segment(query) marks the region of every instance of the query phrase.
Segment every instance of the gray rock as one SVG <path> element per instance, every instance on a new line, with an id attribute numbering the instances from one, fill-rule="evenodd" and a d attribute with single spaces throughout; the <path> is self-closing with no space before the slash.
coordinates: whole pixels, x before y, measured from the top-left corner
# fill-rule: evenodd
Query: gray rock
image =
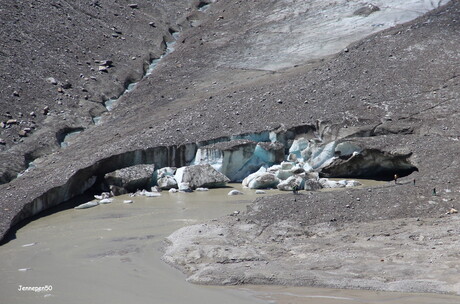
<path id="1" fill-rule="evenodd" d="M 309 179 L 305 181 L 304 190 L 311 191 L 315 191 L 319 190 L 323 188 L 321 184 L 317 179 Z"/>
<path id="2" fill-rule="evenodd" d="M 292 162 L 296 162 L 297 160 L 297 155 L 293 153 L 289 153 L 287 160 L 287 161 Z"/>
<path id="3" fill-rule="evenodd" d="M 219 187 L 223 187 L 231 180 L 216 170 L 209 164 L 203 165 L 196 165 L 178 168 L 175 175 L 175 178 L 178 184 L 184 183 L 189 183 L 190 188 L 193 189 L 200 187 L 214 188 Z"/>
<path id="4" fill-rule="evenodd" d="M 378 6 L 371 4 L 367 4 L 367 5 L 358 9 L 353 13 L 354 15 L 363 16 L 367 17 L 368 16 L 373 13 L 377 11 L 380 11 L 380 9 Z"/>
<path id="5" fill-rule="evenodd" d="M 108 185 L 112 185 L 123 188 L 129 192 L 134 192 L 138 189 L 148 189 L 152 182 L 152 177 L 154 170 L 154 165 L 137 165 L 135 166 L 129 167 L 114 171 L 105 175 L 105 180 Z"/>
<path id="6" fill-rule="evenodd" d="M 46 78 L 46 81 L 51 84 L 56 85 L 58 84 L 58 81 L 53 77 L 50 77 Z"/>
<path id="7" fill-rule="evenodd" d="M 122 195 L 128 193 L 125 189 L 125 188 L 113 185 L 110 185 L 109 188 L 110 188 L 110 192 L 111 196 L 117 196 Z"/>

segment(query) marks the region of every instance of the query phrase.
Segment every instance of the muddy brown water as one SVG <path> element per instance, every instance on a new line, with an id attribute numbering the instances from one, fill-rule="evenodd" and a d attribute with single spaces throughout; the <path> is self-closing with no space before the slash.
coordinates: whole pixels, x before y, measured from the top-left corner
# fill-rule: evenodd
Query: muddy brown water
<path id="1" fill-rule="evenodd" d="M 433 303 L 442 304 L 459 303 L 459 297 L 427 294 L 410 294 L 268 286 L 219 287 L 193 285 L 186 282 L 183 274 L 162 262 L 160 248 L 165 237 L 178 228 L 246 209 L 248 202 L 258 196 L 253 190 L 243 189 L 238 185 L 231 186 L 246 193 L 239 196 L 228 196 L 229 188 L 212 190 L 208 192 L 174 193 L 163 192 L 161 197 L 149 198 L 141 197 L 131 198 L 127 196 L 117 197 L 113 203 L 82 210 L 69 209 L 35 220 L 17 231 L 15 239 L 0 247 L 0 303 L 79 303 L 177 303 L 309 303 L 320 304 L 353 303 L 383 303 L 392 304 Z M 134 204 L 123 204 L 123 199 L 134 199 Z M 280 193 L 272 189 L 267 195 Z"/>

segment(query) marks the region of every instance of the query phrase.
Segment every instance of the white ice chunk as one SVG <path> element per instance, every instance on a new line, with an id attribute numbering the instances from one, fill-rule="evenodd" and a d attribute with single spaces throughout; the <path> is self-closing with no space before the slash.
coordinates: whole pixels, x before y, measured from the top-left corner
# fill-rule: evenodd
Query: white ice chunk
<path id="1" fill-rule="evenodd" d="M 113 199 L 109 198 L 106 198 L 101 200 L 100 199 L 99 204 L 108 204 L 112 203 Z"/>
<path id="2" fill-rule="evenodd" d="M 285 180 L 279 183 L 277 186 L 278 189 L 284 191 L 292 191 L 295 185 L 297 188 L 298 189 L 302 189 L 304 188 L 305 180 L 302 176 L 296 175 L 298 176 L 292 176 Z"/>
<path id="3" fill-rule="evenodd" d="M 259 176 L 260 176 L 264 173 L 268 171 L 267 170 L 265 167 L 260 167 L 259 170 L 249 175 L 243 180 L 242 185 L 245 187 L 249 187 L 249 183 L 254 179 Z"/>
<path id="4" fill-rule="evenodd" d="M 315 169 L 316 169 L 322 166 L 326 163 L 330 163 L 332 158 L 335 156 L 335 149 L 337 145 L 338 144 L 334 141 L 333 141 L 324 146 L 320 147 L 317 148 L 312 151 L 312 155 L 310 160 L 307 162 Z"/>
<path id="5" fill-rule="evenodd" d="M 84 203 L 79 205 L 73 208 L 76 209 L 85 209 L 97 206 L 98 205 L 100 204 L 96 201 L 89 201 L 91 202 Z"/>
<path id="6" fill-rule="evenodd" d="M 274 174 L 268 173 L 262 173 L 254 178 L 248 183 L 248 187 L 252 189 L 264 189 L 273 188 L 277 186 L 280 182 L 280 181 Z"/>
<path id="7" fill-rule="evenodd" d="M 296 154 L 297 158 L 301 158 L 301 151 L 302 151 L 308 148 L 309 144 L 309 142 L 307 138 L 301 137 L 302 138 L 295 139 L 292 144 L 289 150 L 289 154 L 290 153 Z"/>
<path id="8" fill-rule="evenodd" d="M 243 192 L 239 191 L 234 189 L 235 190 L 231 190 L 228 194 L 230 196 L 239 195 L 243 195 Z"/>

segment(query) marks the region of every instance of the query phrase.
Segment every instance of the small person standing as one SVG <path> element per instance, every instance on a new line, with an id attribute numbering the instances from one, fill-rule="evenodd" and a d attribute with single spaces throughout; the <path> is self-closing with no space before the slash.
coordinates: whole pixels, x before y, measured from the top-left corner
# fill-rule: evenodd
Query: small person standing
<path id="1" fill-rule="evenodd" d="M 298 185 L 294 185 L 292 188 L 293 194 L 298 194 L 299 186 Z"/>
<path id="2" fill-rule="evenodd" d="M 396 185 L 397 183 L 397 181 L 399 176 L 396 174 L 394 174 L 394 181 Z"/>

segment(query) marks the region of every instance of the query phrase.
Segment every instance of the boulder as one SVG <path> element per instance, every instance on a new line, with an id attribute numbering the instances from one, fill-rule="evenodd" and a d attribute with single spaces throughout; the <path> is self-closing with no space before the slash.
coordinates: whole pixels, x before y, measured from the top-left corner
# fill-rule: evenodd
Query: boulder
<path id="1" fill-rule="evenodd" d="M 316 179 L 308 179 L 305 181 L 304 190 L 311 191 L 315 191 L 319 190 L 323 188 L 320 182 Z"/>
<path id="2" fill-rule="evenodd" d="M 302 189 L 304 186 L 304 179 L 300 176 L 292 176 L 287 179 L 283 181 L 280 182 L 277 186 L 278 189 L 284 191 L 293 191 L 294 187 L 297 187 L 297 189 Z"/>
<path id="3" fill-rule="evenodd" d="M 366 17 L 375 12 L 380 11 L 380 8 L 377 6 L 372 4 L 368 4 L 354 11 L 353 15 Z"/>
<path id="4" fill-rule="evenodd" d="M 255 194 L 266 194 L 266 191 L 262 190 L 257 190 L 256 189 Z"/>
<path id="5" fill-rule="evenodd" d="M 178 168 L 175 175 L 175 178 L 178 184 L 184 183 L 189 183 L 189 188 L 194 189 L 199 187 L 214 188 L 219 187 L 223 187 L 231 180 L 223 174 L 214 169 L 211 165 L 207 164 L 201 165 L 195 165 Z"/>
<path id="6" fill-rule="evenodd" d="M 287 161 L 292 162 L 297 162 L 298 159 L 296 155 L 297 154 L 291 153 L 290 152 L 287 158 Z"/>
<path id="7" fill-rule="evenodd" d="M 152 183 L 152 178 L 154 170 L 154 165 L 137 165 L 118 170 L 108 173 L 104 177 L 106 182 L 110 187 L 111 185 L 124 188 L 127 192 L 134 192 L 139 189 L 146 189 L 150 187 Z"/>
<path id="8" fill-rule="evenodd" d="M 174 176 L 169 175 L 165 175 L 157 180 L 157 183 L 159 188 L 164 190 L 168 190 L 172 188 L 177 188 L 178 185 L 176 180 L 175 180 Z"/>
<path id="9" fill-rule="evenodd" d="M 125 188 L 113 185 L 111 185 L 109 186 L 110 192 L 110 196 L 117 196 L 125 194 L 127 194 L 127 192 Z"/>

